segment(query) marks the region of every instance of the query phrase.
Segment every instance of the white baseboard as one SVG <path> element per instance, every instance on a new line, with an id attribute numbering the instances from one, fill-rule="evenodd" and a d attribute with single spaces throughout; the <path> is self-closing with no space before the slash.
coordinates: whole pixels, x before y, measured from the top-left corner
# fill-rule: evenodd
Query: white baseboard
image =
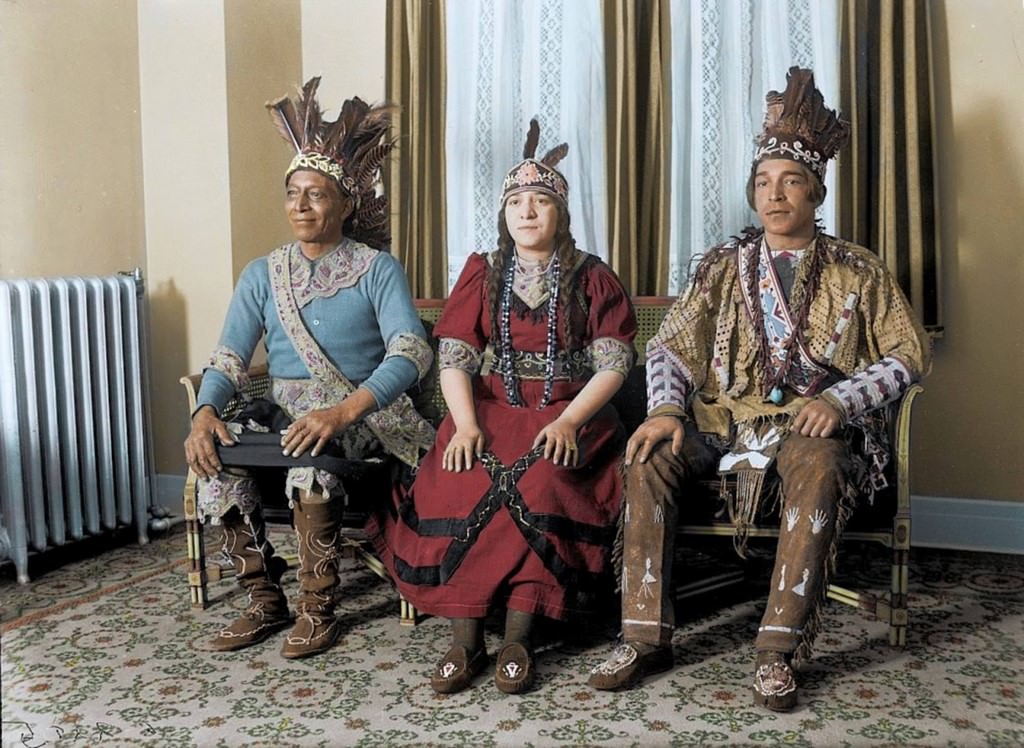
<path id="1" fill-rule="evenodd" d="M 1002 553 L 1024 554 L 1024 502 L 918 496 L 911 496 L 912 545 L 916 546 Z M 182 498 L 185 476 L 160 474 L 156 476 L 156 502 L 169 510 L 172 516 L 180 517 L 184 514 Z"/>
<path id="2" fill-rule="evenodd" d="M 911 496 L 911 546 L 918 546 L 1001 553 L 1024 554 L 1024 502 L 917 496 Z"/>

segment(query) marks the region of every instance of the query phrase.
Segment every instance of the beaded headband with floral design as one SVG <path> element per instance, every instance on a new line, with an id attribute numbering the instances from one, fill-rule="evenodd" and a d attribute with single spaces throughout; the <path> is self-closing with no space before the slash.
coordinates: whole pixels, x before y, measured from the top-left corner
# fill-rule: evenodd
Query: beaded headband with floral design
<path id="1" fill-rule="evenodd" d="M 766 111 L 762 132 L 758 138 L 753 166 L 766 159 L 783 158 L 802 163 L 813 171 L 820 180 L 824 183 L 827 163 L 837 152 L 850 134 L 850 125 L 841 119 L 837 113 L 825 105 L 823 95 L 815 86 L 813 71 L 792 66 L 787 73 L 787 85 L 784 92 L 770 91 L 766 96 Z"/>
<path id="2" fill-rule="evenodd" d="M 539 138 L 539 125 L 536 119 L 531 119 L 523 154 L 523 160 L 514 166 L 504 178 L 501 201 L 503 206 L 509 196 L 524 191 L 539 191 L 552 195 L 566 205 L 568 201 L 568 185 L 563 175 L 554 168 L 568 153 L 568 145 L 563 143 L 550 150 L 542 159 L 535 159 L 535 153 Z"/>
<path id="3" fill-rule="evenodd" d="M 334 122 L 324 119 L 316 95 L 321 78 L 315 77 L 307 81 L 296 98 L 282 97 L 266 104 L 278 132 L 296 152 L 285 174 L 286 181 L 296 171 L 304 169 L 317 171 L 335 180 L 344 193 L 352 197 L 355 203 L 354 211 L 346 223 L 346 236 L 379 248 L 389 243 L 389 213 L 386 195 L 377 194 L 381 176 L 380 168 L 394 146 L 388 135 L 391 115 L 395 108 L 390 105 L 369 106 L 357 96 L 345 101 L 337 118 Z"/>

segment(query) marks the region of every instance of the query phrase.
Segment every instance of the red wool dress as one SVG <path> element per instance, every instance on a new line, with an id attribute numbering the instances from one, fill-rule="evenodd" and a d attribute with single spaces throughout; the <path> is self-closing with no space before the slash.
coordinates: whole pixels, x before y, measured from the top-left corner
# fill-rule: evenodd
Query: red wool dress
<path id="1" fill-rule="evenodd" d="M 540 411 L 544 387 L 543 376 L 528 380 L 520 370 L 519 389 L 524 408 L 510 405 L 501 374 L 474 376 L 474 393 L 477 418 L 493 460 L 475 460 L 472 469 L 457 474 L 442 469 L 442 455 L 455 430 L 450 414 L 441 423 L 434 446 L 425 457 L 410 489 L 396 489 L 393 505 L 369 523 L 370 536 L 403 595 L 422 612 L 451 618 L 486 616 L 496 605 L 561 619 L 580 607 L 603 576 L 623 493 L 618 467 L 625 434 L 614 407 L 606 404 L 576 435 L 581 456 L 577 467 L 555 466 L 550 460 L 526 458 L 538 432 L 562 413 L 590 376 L 590 366 L 576 377 L 556 378 L 550 402 Z M 637 324 L 628 295 L 613 272 L 595 256 L 580 252 L 571 267 L 577 292 L 558 314 L 570 314 L 578 360 L 589 361 L 598 368 L 628 369 Z M 433 332 L 439 338 L 456 338 L 481 353 L 490 341 L 491 323 L 486 297 L 487 257 L 476 253 L 470 257 Z M 511 313 L 510 332 L 516 352 L 546 352 L 547 316 L 545 302 L 531 313 Z M 565 345 L 559 329 L 559 348 Z"/>

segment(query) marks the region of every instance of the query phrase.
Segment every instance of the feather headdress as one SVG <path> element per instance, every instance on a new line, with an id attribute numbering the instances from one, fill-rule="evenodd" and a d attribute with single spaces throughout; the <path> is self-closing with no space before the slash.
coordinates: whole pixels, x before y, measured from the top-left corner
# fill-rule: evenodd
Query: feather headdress
<path id="1" fill-rule="evenodd" d="M 568 198 L 568 185 L 563 175 L 554 168 L 568 154 L 568 145 L 563 143 L 551 149 L 539 161 L 534 157 L 539 139 L 540 128 L 536 119 L 531 119 L 523 154 L 523 160 L 514 166 L 503 179 L 502 204 L 513 194 L 529 190 L 534 190 L 548 193 L 567 205 Z"/>
<path id="2" fill-rule="evenodd" d="M 787 73 L 787 85 L 784 92 L 770 91 L 766 96 L 766 111 L 762 132 L 758 139 L 753 165 L 770 158 L 785 158 L 802 163 L 811 169 L 823 183 L 827 164 L 850 135 L 850 125 L 841 119 L 837 113 L 825 105 L 824 98 L 815 85 L 813 71 L 792 66 Z"/>
<path id="3" fill-rule="evenodd" d="M 281 137 L 296 151 L 286 173 L 286 179 L 297 170 L 310 168 L 335 179 L 343 191 L 354 199 L 355 206 L 345 225 L 345 232 L 348 237 L 377 247 L 389 244 L 389 214 L 386 196 L 377 194 L 381 166 L 392 150 L 394 143 L 388 138 L 391 116 L 397 107 L 390 105 L 370 106 L 356 96 L 345 101 L 336 120 L 325 120 L 316 97 L 321 77 L 312 77 L 300 90 L 295 98 L 285 96 L 265 104 Z"/>

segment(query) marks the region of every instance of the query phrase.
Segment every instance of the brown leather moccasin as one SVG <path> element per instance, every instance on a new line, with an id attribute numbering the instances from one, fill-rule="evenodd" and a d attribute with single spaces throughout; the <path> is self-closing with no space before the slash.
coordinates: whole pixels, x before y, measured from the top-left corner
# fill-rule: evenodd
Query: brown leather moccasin
<path id="1" fill-rule="evenodd" d="M 532 654 L 526 646 L 518 642 L 512 642 L 503 646 L 498 653 L 495 674 L 495 683 L 498 689 L 505 693 L 512 694 L 518 694 L 529 690 L 533 683 L 534 669 L 534 662 Z"/>
<path id="2" fill-rule="evenodd" d="M 755 704 L 777 712 L 789 712 L 797 705 L 798 689 L 795 674 L 788 654 L 769 651 L 758 652 L 753 687 L 753 699 Z"/>
<path id="3" fill-rule="evenodd" d="M 605 661 L 593 668 L 588 683 L 590 687 L 600 690 L 618 690 L 631 688 L 643 680 L 645 676 L 667 671 L 673 667 L 674 662 L 671 648 L 658 646 L 640 642 L 625 642 L 615 648 L 611 656 Z"/>
<path id="4" fill-rule="evenodd" d="M 469 686 L 473 678 L 483 670 L 486 665 L 488 659 L 486 651 L 482 649 L 470 654 L 465 647 L 456 645 L 451 647 L 436 665 L 430 679 L 430 685 L 436 693 L 449 694 L 460 692 Z"/>

